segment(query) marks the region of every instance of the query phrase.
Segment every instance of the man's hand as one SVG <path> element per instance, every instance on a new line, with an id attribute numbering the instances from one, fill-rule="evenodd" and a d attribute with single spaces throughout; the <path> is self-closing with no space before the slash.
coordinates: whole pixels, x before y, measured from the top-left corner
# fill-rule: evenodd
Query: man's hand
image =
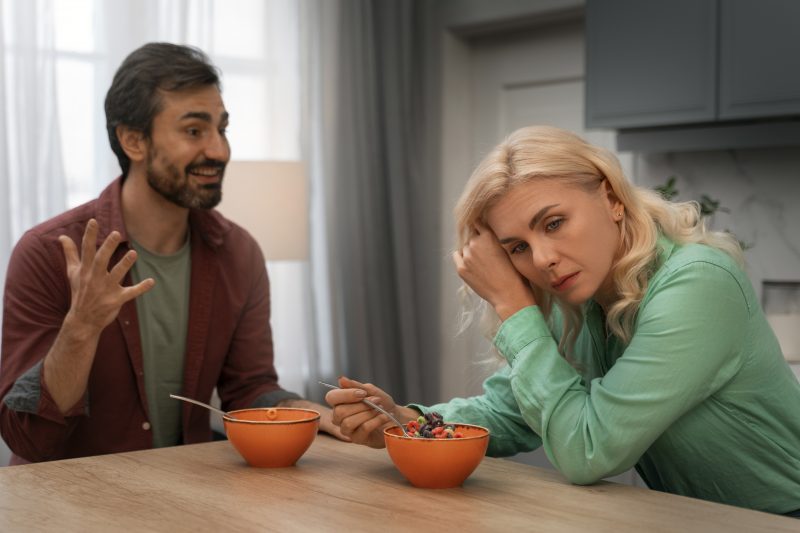
<path id="1" fill-rule="evenodd" d="M 331 409 L 320 404 L 306 400 L 292 399 L 279 402 L 277 406 L 284 407 L 291 407 L 316 410 L 320 413 L 320 430 L 325 432 L 343 441 L 350 442 L 349 438 L 342 434 L 340 428 L 333 423 L 333 414 Z"/>
<path id="2" fill-rule="evenodd" d="M 81 253 L 79 258 L 76 244 L 68 237 L 63 235 L 59 237 L 65 255 L 67 274 L 71 289 L 71 304 L 68 316 L 72 325 L 87 328 L 93 333 L 101 331 L 116 318 L 122 305 L 154 287 L 154 280 L 149 278 L 131 287 L 124 287 L 120 284 L 136 260 L 136 251 L 130 250 L 109 272 L 108 268 L 110 259 L 120 242 L 120 234 L 115 231 L 111 232 L 99 249 L 95 249 L 98 230 L 98 223 L 93 218 L 87 223 L 81 246 Z"/>
<path id="3" fill-rule="evenodd" d="M 65 255 L 67 275 L 71 289 L 71 299 L 70 308 L 64 320 L 54 343 L 44 360 L 44 379 L 55 402 L 61 412 L 66 413 L 80 400 L 86 389 L 98 342 L 102 330 L 113 321 L 124 303 L 151 289 L 155 280 L 147 279 L 132 287 L 122 287 L 121 283 L 136 259 L 135 252 L 131 251 L 108 272 L 109 260 L 120 242 L 120 233 L 112 232 L 99 249 L 96 249 L 98 226 L 93 218 L 87 224 L 82 241 L 80 258 L 76 245 L 68 236 L 59 237 Z"/>

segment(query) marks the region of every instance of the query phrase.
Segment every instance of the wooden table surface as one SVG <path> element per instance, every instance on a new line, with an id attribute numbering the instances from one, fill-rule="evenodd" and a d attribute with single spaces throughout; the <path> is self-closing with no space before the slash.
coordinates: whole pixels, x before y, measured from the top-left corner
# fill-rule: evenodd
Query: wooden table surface
<path id="1" fill-rule="evenodd" d="M 569 485 L 558 473 L 501 459 L 486 458 L 461 488 L 440 490 L 413 488 L 394 468 L 386 451 L 343 443 L 321 434 L 295 467 L 276 469 L 249 468 L 227 441 L 0 468 L 0 531 L 165 531 L 411 531 L 418 532 L 461 531 L 614 531 L 652 532 L 657 531 L 800 531 L 800 520 L 762 513 L 611 483 L 582 487 Z"/>

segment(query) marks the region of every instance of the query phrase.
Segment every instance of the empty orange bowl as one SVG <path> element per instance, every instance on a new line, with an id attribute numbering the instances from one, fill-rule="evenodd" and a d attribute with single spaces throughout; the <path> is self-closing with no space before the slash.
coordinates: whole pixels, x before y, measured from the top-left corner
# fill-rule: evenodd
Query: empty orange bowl
<path id="1" fill-rule="evenodd" d="M 228 439 L 250 466 L 259 467 L 286 467 L 294 465 L 310 446 L 317 434 L 320 416 L 319 412 L 309 409 L 276 407 L 274 408 L 255 408 L 231 411 L 223 419 L 225 429 Z"/>
<path id="2" fill-rule="evenodd" d="M 401 428 L 394 426 L 384 430 L 385 444 L 390 457 L 399 471 L 412 485 L 422 488 L 450 488 L 460 486 L 478 466 L 485 455 L 489 440 L 489 430 L 483 427 L 465 424 L 454 424 L 456 431 L 463 434 L 463 438 L 438 439 L 404 436 Z"/>

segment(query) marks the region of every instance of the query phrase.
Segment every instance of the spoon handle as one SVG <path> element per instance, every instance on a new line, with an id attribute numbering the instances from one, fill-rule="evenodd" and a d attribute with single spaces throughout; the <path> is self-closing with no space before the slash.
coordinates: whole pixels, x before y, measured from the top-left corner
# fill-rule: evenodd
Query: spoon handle
<path id="1" fill-rule="evenodd" d="M 366 399 L 362 399 L 361 401 L 381 413 L 385 415 L 401 429 L 406 437 L 410 437 L 406 430 L 404 425 L 402 424 L 391 414 L 378 405 Z M 342 389 L 340 387 L 320 381 L 318 383 L 329 388 L 334 389 Z"/>
<path id="2" fill-rule="evenodd" d="M 195 404 L 208 409 L 225 417 L 228 416 L 226 412 L 223 411 L 205 403 L 192 399 L 172 394 L 169 394 L 170 398 L 176 399 Z"/>

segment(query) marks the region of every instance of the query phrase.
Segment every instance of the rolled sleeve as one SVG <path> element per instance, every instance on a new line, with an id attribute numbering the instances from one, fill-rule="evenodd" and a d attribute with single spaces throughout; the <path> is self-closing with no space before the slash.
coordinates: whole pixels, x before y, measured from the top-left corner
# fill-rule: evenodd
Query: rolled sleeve
<path id="1" fill-rule="evenodd" d="M 16 380 L 13 387 L 7 394 L 3 400 L 6 406 L 15 412 L 34 414 L 60 424 L 65 424 L 68 417 L 88 415 L 88 394 L 65 414 L 61 413 L 50 393 L 44 380 L 44 369 L 43 361 L 40 361 Z"/>

